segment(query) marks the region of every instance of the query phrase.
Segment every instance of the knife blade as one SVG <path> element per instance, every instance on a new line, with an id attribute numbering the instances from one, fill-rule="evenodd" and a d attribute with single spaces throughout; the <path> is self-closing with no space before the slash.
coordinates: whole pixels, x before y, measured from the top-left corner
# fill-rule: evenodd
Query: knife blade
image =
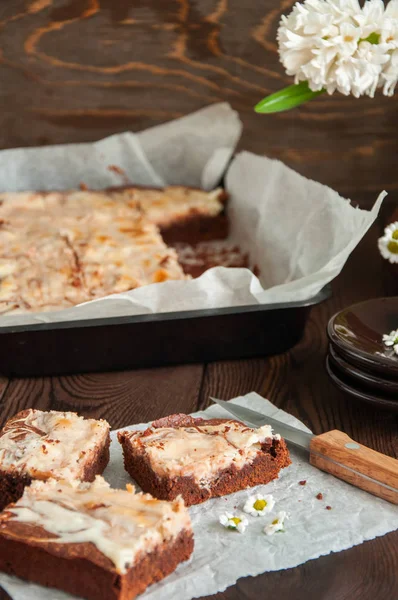
<path id="1" fill-rule="evenodd" d="M 257 427 L 268 424 L 288 442 L 309 452 L 309 460 L 312 465 L 374 495 L 398 505 L 398 460 L 375 451 L 356 442 L 343 432 L 335 430 L 319 435 L 313 435 L 281 422 L 264 414 L 236 404 L 211 397 L 209 398 L 235 417 L 249 425 Z"/>
<path id="2" fill-rule="evenodd" d="M 235 404 L 211 397 L 210 399 L 247 424 L 257 427 L 268 424 L 288 442 L 296 446 L 305 450 L 310 451 L 310 443 L 314 435 L 293 427 L 267 416 L 247 408 Z"/>

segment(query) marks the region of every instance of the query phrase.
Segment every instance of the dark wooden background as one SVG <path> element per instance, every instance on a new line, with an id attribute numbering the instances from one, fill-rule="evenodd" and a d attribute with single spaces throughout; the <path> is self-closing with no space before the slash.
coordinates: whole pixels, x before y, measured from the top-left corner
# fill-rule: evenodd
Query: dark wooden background
<path id="1" fill-rule="evenodd" d="M 390 192 L 381 216 L 349 260 L 343 272 L 334 283 L 332 299 L 313 310 L 303 339 L 292 351 L 276 357 L 131 372 L 17 380 L 0 379 L 0 423 L 20 409 L 30 406 L 75 410 L 91 416 L 108 418 L 113 427 L 147 420 L 178 411 L 189 412 L 207 405 L 209 393 L 226 399 L 255 389 L 275 403 L 296 415 L 318 433 L 337 426 L 362 443 L 390 455 L 398 457 L 397 417 L 351 401 L 331 385 L 323 369 L 326 346 L 325 326 L 329 317 L 341 307 L 362 299 L 397 293 L 396 279 L 379 256 L 376 243 L 385 222 L 397 205 L 397 145 L 398 104 L 396 98 L 359 99 L 322 97 L 296 111 L 270 116 L 257 116 L 251 108 L 261 97 L 290 83 L 278 61 L 274 35 L 281 14 L 290 10 L 293 0 L 0 0 L 0 148 L 95 140 L 119 131 L 139 130 L 188 113 L 208 104 L 225 100 L 238 110 L 245 126 L 240 147 L 280 159 L 303 174 L 331 186 L 364 208 L 369 208 L 380 190 Z M 321 558 L 294 569 L 241 580 L 233 587 L 213 598 L 228 600 L 276 597 L 280 600 L 393 600 L 398 597 L 398 533 L 394 533 L 341 553 Z"/>

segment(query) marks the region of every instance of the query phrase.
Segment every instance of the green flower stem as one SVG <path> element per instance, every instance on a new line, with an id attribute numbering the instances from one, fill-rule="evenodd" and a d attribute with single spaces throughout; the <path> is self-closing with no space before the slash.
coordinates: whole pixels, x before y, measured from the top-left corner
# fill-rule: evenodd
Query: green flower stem
<path id="1" fill-rule="evenodd" d="M 271 95 L 266 97 L 257 104 L 254 108 L 255 112 L 260 113 L 272 113 L 285 111 L 296 107 L 322 94 L 326 90 L 322 90 L 314 92 L 310 89 L 307 82 L 305 81 L 287 87 Z"/>
<path id="2" fill-rule="evenodd" d="M 369 42 L 371 44 L 375 45 L 379 44 L 380 38 L 381 37 L 379 33 L 373 32 L 367 38 L 361 39 L 360 38 L 359 43 L 363 41 Z"/>

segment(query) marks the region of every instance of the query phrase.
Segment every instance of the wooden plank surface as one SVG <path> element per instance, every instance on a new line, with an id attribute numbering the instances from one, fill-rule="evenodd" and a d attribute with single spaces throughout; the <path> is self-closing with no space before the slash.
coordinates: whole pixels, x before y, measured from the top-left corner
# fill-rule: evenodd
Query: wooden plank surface
<path id="1" fill-rule="evenodd" d="M 255 115 L 251 107 L 264 95 L 289 83 L 278 62 L 274 36 L 281 13 L 289 10 L 295 0 L 181 0 L 137 2 L 130 0 L 11 0 L 0 3 L 0 148 L 95 140 L 119 131 L 137 131 L 219 101 L 228 101 L 238 111 L 245 125 L 240 147 L 281 159 L 301 173 L 330 185 L 362 206 L 368 208 L 381 188 L 390 192 L 381 220 L 371 229 L 333 285 L 333 298 L 313 310 L 302 341 L 291 351 L 276 357 L 143 371 L 19 380 L 0 379 L 0 422 L 26 406 L 75 410 L 91 416 L 108 418 L 114 428 L 179 411 L 189 412 L 207 405 L 209 394 L 228 398 L 254 390 L 303 420 L 316 434 L 337 427 L 361 443 L 397 458 L 398 454 L 397 416 L 353 401 L 332 386 L 323 368 L 327 345 L 325 329 L 328 318 L 343 306 L 371 297 L 398 292 L 398 286 L 378 254 L 376 244 L 383 223 L 396 205 L 397 101 L 378 96 L 375 100 L 323 97 L 295 111 L 269 117 Z M 398 597 L 398 532 L 340 553 L 327 556 L 290 570 L 244 579 L 215 598 L 226 600 L 248 599 L 277 596 L 279 600 L 392 600 Z"/>
<path id="2" fill-rule="evenodd" d="M 275 43 L 276 30 L 281 14 L 290 10 L 295 0 L 181 0 L 135 2 L 131 0 L 10 0 L 0 3 L 0 71 L 1 75 L 0 104 L 2 123 L 0 130 L 0 148 L 66 142 L 91 141 L 119 131 L 139 130 L 182 115 L 214 102 L 227 101 L 238 111 L 245 124 L 241 147 L 281 159 L 302 173 L 334 187 L 342 194 L 359 198 L 374 196 L 383 186 L 396 191 L 398 186 L 391 160 L 398 143 L 394 128 L 398 115 L 398 102 L 378 95 L 376 100 L 365 98 L 359 101 L 339 95 L 322 97 L 296 111 L 269 116 L 255 115 L 252 106 L 265 95 L 291 83 L 279 63 Z"/>
<path id="3" fill-rule="evenodd" d="M 202 365 L 188 365 L 161 369 L 114 373 L 101 373 L 61 377 L 54 377 L 15 379 L 11 381 L 0 405 L 0 424 L 19 411 L 32 406 L 45 410 L 71 410 L 95 418 L 106 418 L 114 429 L 129 423 L 145 422 L 175 412 L 194 411 L 197 405 L 202 378 L 203 369 Z"/>

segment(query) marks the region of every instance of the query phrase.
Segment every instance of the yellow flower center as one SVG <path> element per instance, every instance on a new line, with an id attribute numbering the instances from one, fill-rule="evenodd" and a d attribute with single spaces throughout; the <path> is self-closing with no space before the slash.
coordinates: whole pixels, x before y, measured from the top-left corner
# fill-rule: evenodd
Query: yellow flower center
<path id="1" fill-rule="evenodd" d="M 241 521 L 241 519 L 237 517 L 232 517 L 234 518 L 229 519 L 234 522 L 237 527 Z"/>
<path id="2" fill-rule="evenodd" d="M 253 505 L 253 508 L 258 511 L 262 511 L 267 505 L 267 502 L 263 499 L 257 499 Z"/>
<path id="3" fill-rule="evenodd" d="M 396 229 L 392 234 L 392 238 L 395 240 L 398 240 L 398 229 Z"/>
<path id="4" fill-rule="evenodd" d="M 277 525 L 278 523 L 278 519 L 274 519 L 276 520 L 272 521 L 272 525 Z"/>
<path id="5" fill-rule="evenodd" d="M 347 35 L 344 37 L 344 41 L 349 42 L 353 41 L 354 37 L 353 39 L 353 36 L 349 35 Z"/>
<path id="6" fill-rule="evenodd" d="M 388 250 L 393 254 L 398 254 L 398 243 L 397 241 L 393 241 L 391 240 L 387 245 Z"/>

